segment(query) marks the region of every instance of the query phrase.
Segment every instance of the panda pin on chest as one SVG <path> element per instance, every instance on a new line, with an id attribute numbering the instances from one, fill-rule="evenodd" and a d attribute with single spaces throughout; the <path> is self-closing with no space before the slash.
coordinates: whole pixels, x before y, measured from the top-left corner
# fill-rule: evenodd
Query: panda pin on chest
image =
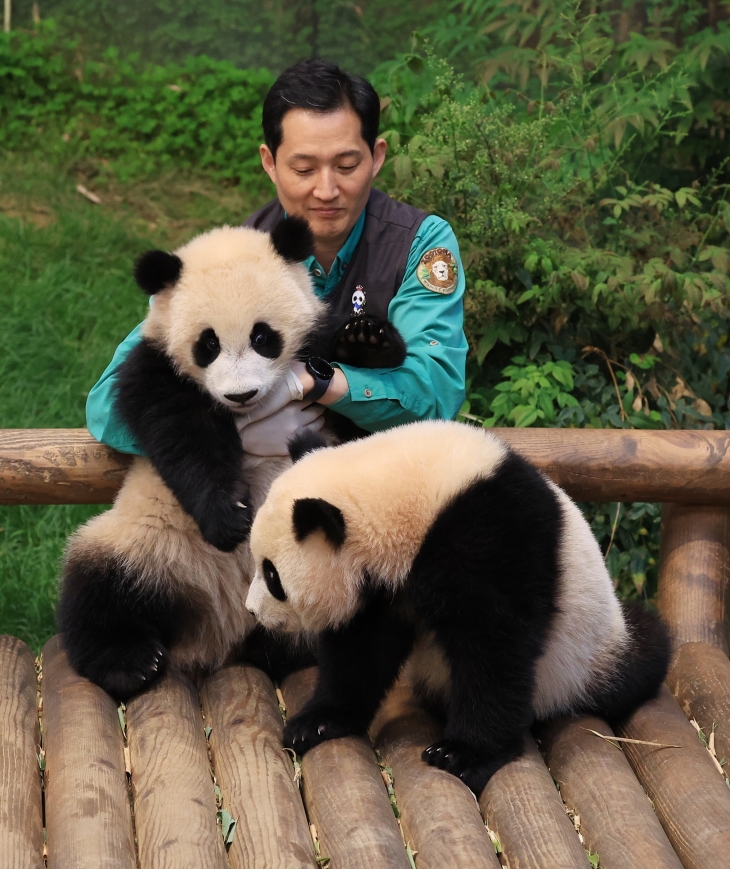
<path id="1" fill-rule="evenodd" d="M 313 698 L 285 726 L 284 744 L 302 754 L 326 739 L 365 733 L 383 697 L 402 671 L 419 698 L 443 714 L 444 737 L 423 752 L 423 761 L 459 776 L 477 795 L 497 769 L 522 753 L 525 733 L 533 720 L 567 712 L 585 712 L 618 721 L 657 693 L 666 673 L 670 645 L 665 627 L 656 614 L 618 602 L 598 546 L 583 515 L 566 494 L 488 432 L 454 422 L 420 422 L 373 435 L 365 440 L 305 453 L 294 445 L 295 464 L 275 481 L 254 522 L 250 539 L 256 573 L 245 604 L 263 625 L 274 631 L 316 636 L 320 669 Z"/>

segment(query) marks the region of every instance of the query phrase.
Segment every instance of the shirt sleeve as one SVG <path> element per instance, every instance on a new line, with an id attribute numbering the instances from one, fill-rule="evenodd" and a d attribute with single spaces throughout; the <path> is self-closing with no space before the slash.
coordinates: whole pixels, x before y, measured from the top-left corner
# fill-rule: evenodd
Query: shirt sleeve
<path id="1" fill-rule="evenodd" d="M 349 418 L 363 429 L 373 432 L 422 419 L 453 419 L 465 400 L 465 366 L 468 346 L 463 329 L 463 302 L 465 279 L 456 236 L 447 222 L 435 216 L 429 216 L 423 222 L 411 246 L 403 282 L 389 306 L 388 319 L 400 332 L 407 346 L 407 357 L 400 367 L 392 369 L 365 369 L 339 364 L 348 379 L 349 391 L 329 408 Z M 453 255 L 457 264 L 457 284 L 453 293 L 446 295 L 430 290 L 417 278 L 417 268 L 424 254 L 435 247 L 446 247 Z"/>
<path id="2" fill-rule="evenodd" d="M 114 384 L 116 375 L 120 366 L 131 350 L 142 340 L 142 324 L 139 324 L 117 348 L 111 361 L 88 395 L 86 406 L 86 414 L 87 428 L 95 439 L 122 452 L 140 455 L 145 454 L 135 442 L 132 435 L 114 410 Z"/>

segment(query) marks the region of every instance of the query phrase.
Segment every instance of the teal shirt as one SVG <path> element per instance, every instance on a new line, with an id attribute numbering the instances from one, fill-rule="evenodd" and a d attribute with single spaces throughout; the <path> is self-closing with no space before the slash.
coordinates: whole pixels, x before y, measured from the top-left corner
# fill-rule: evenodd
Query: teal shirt
<path id="1" fill-rule="evenodd" d="M 422 419 L 453 419 L 465 399 L 465 361 L 468 347 L 463 330 L 464 271 L 455 235 L 447 222 L 434 215 L 424 219 L 412 243 L 402 284 L 388 307 L 388 320 L 400 331 L 407 348 L 407 357 L 400 367 L 392 369 L 362 369 L 339 364 L 348 379 L 349 392 L 329 407 L 347 417 L 367 431 L 376 431 Z M 116 372 L 132 348 L 142 339 L 142 327 L 140 323 L 119 346 L 109 365 L 89 394 L 86 409 L 88 430 L 96 439 L 123 452 L 141 454 L 141 450 L 114 410 L 113 389 Z M 453 253 L 458 266 L 457 286 L 453 294 L 443 295 L 423 287 L 415 271 L 424 254 L 435 247 L 445 247 Z M 305 261 L 317 295 L 324 299 L 336 287 L 359 242 L 365 220 L 364 210 L 327 274 L 313 256 Z"/>

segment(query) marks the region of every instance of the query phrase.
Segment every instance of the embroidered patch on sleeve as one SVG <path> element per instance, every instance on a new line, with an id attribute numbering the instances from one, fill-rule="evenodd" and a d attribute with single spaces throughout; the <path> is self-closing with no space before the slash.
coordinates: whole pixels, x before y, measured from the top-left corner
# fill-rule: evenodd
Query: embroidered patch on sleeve
<path id="1" fill-rule="evenodd" d="M 453 293 L 456 287 L 458 274 L 458 266 L 454 256 L 447 248 L 439 247 L 427 251 L 421 259 L 417 268 L 417 276 L 421 284 L 431 291 L 445 295 Z"/>

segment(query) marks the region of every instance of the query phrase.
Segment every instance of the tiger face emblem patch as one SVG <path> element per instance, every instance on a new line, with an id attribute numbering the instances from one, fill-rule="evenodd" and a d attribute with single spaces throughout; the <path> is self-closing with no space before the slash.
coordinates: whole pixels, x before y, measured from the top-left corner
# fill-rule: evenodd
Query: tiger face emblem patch
<path id="1" fill-rule="evenodd" d="M 421 259 L 417 268 L 417 276 L 421 284 L 431 291 L 446 295 L 453 293 L 456 287 L 458 275 L 458 266 L 454 256 L 447 248 L 439 247 L 427 251 Z"/>

